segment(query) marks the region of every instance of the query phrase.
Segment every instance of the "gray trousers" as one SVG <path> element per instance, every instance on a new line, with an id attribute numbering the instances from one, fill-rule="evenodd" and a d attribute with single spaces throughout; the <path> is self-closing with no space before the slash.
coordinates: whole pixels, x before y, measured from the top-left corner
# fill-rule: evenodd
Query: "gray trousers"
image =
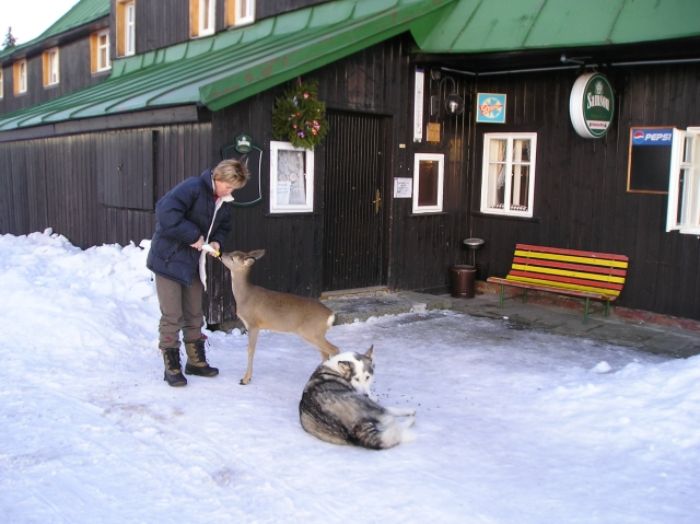
<path id="1" fill-rule="evenodd" d="M 174 348 L 180 348 L 179 332 L 182 331 L 185 344 L 199 340 L 202 335 L 201 330 L 204 323 L 203 318 L 203 285 L 197 276 L 189 287 L 172 280 L 155 274 L 156 290 L 161 312 L 161 316 L 159 324 L 159 349 Z"/>

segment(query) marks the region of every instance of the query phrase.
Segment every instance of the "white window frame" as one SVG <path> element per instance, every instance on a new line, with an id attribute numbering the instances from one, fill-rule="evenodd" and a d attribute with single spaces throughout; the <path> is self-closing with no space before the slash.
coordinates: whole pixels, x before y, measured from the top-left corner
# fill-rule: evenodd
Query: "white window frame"
<path id="1" fill-rule="evenodd" d="M 109 29 L 98 31 L 95 36 L 96 72 L 102 72 L 111 69 L 110 46 Z M 100 42 L 104 36 L 104 45 Z M 103 53 L 104 51 L 104 64 L 102 59 Z"/>
<path id="2" fill-rule="evenodd" d="M 289 213 L 298 213 L 313 212 L 314 208 L 314 151 L 296 147 L 289 142 L 271 141 L 270 146 L 270 214 Z M 286 176 L 284 172 L 290 170 L 289 165 L 284 165 L 285 157 L 301 160 L 302 165 L 291 177 L 300 177 L 306 184 L 302 190 L 303 202 L 291 202 L 292 182 L 281 178 Z M 297 155 L 291 155 L 286 152 L 297 152 Z"/>
<path id="3" fill-rule="evenodd" d="M 16 71 L 18 77 L 12 79 L 17 82 L 16 93 L 18 95 L 27 93 L 28 89 L 27 70 L 28 64 L 26 59 L 21 59 L 13 65 L 13 72 Z"/>
<path id="4" fill-rule="evenodd" d="M 481 190 L 481 196 L 480 211 L 485 214 L 503 215 L 517 217 L 532 218 L 534 210 L 534 196 L 536 169 L 537 133 L 521 132 L 517 133 L 485 133 L 483 139 Z M 493 180 L 490 176 L 490 150 L 494 140 L 506 140 L 505 160 L 503 164 L 503 174 L 509 173 L 511 175 L 503 177 L 504 190 L 503 201 L 503 206 L 489 204 L 489 190 L 495 190 L 493 184 L 499 184 L 499 180 Z M 529 166 L 529 179 L 526 209 L 516 209 L 511 206 L 513 189 L 516 185 L 516 192 L 520 187 L 513 183 L 513 178 L 518 176 L 513 170 L 518 166 Z M 530 157 L 529 161 L 514 161 L 513 145 L 515 140 L 529 140 L 531 145 Z"/>
<path id="5" fill-rule="evenodd" d="M 433 213 L 438 213 L 443 211 L 444 177 L 444 154 L 426 153 L 415 153 L 414 158 L 413 181 L 412 211 L 414 214 Z M 433 205 L 423 205 L 419 204 L 420 185 L 421 180 L 420 173 L 420 166 L 422 161 L 430 161 L 438 163 L 438 183 L 436 201 Z"/>
<path id="6" fill-rule="evenodd" d="M 134 55 L 136 51 L 135 40 L 136 36 L 135 27 L 135 19 L 136 13 L 135 6 L 135 2 L 130 2 L 124 5 L 124 56 L 130 56 Z"/>
<path id="7" fill-rule="evenodd" d="M 667 232 L 676 230 L 683 234 L 700 235 L 700 127 L 690 127 L 686 130 L 674 129 L 670 163 L 666 229 Z M 681 185 L 681 175 L 683 175 L 683 182 Z"/>
<path id="8" fill-rule="evenodd" d="M 235 19 L 234 26 L 237 26 L 254 23 L 255 19 L 255 0 L 229 0 L 234 2 L 235 6 Z"/>
<path id="9" fill-rule="evenodd" d="M 55 47 L 45 51 L 47 63 L 47 71 L 46 86 L 53 86 L 59 84 L 60 80 L 60 61 L 59 48 Z"/>
<path id="10" fill-rule="evenodd" d="M 215 26 L 216 0 L 198 0 L 198 26 L 197 35 L 201 37 L 204 36 L 208 36 L 214 34 L 215 30 Z"/>

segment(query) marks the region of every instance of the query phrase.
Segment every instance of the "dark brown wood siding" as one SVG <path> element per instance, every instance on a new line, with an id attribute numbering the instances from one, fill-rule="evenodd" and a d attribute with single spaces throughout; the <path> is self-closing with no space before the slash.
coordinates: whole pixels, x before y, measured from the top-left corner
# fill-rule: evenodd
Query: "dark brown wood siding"
<path id="1" fill-rule="evenodd" d="M 151 237 L 153 230 L 153 210 L 155 201 L 166 191 L 186 177 L 198 174 L 213 162 L 209 124 L 196 124 L 127 131 L 114 131 L 0 144 L 0 207 L 0 231 L 16 234 L 25 234 L 50 228 L 66 237 L 74 244 L 83 248 L 104 243 L 127 244 Z"/>
<path id="2" fill-rule="evenodd" d="M 605 72 L 613 85 L 617 99 L 615 118 L 606 136 L 599 140 L 579 138 L 569 121 L 568 106 L 571 88 L 577 76 L 575 71 L 483 77 L 473 83 L 473 91 L 504 93 L 508 95 L 507 124 L 498 126 L 483 124 L 476 125 L 473 162 L 468 163 L 474 186 L 471 202 L 472 213 L 470 235 L 484 238 L 487 244 L 479 251 L 480 279 L 490 275 L 505 275 L 508 270 L 515 242 L 522 242 L 626 254 L 631 258 L 627 283 L 617 303 L 625 306 L 692 318 L 700 318 L 700 280 L 697 269 L 700 265 L 700 252 L 696 236 L 665 232 L 667 198 L 666 194 L 630 193 L 626 191 L 629 136 L 630 126 L 663 126 L 683 128 L 700 124 L 700 107 L 693 102 L 700 97 L 700 66 L 696 64 L 670 64 L 656 66 L 611 68 Z M 489 131 L 512 131 L 537 132 L 537 156 L 534 218 L 530 220 L 500 218 L 479 214 L 479 198 L 483 134 Z"/>
<path id="3" fill-rule="evenodd" d="M 107 77 L 108 72 L 92 75 L 90 69 L 90 56 L 89 39 L 87 35 L 85 37 L 59 46 L 59 84 L 44 88 L 42 74 L 42 51 L 27 56 L 27 74 L 28 88 L 26 93 L 15 95 L 13 91 L 13 60 L 9 60 L 3 64 L 3 97 L 0 101 L 0 114 L 7 113 L 26 108 L 57 98 L 103 81 Z"/>
<path id="4" fill-rule="evenodd" d="M 319 82 L 319 97 L 325 101 L 329 110 L 350 111 L 386 117 L 388 150 L 386 163 L 388 176 L 385 204 L 389 207 L 386 225 L 389 263 L 386 280 L 389 287 L 407 289 L 446 289 L 449 265 L 459 261 L 465 214 L 465 180 L 463 171 L 464 141 L 458 133 L 464 133 L 465 115 L 454 119 L 445 125 L 445 137 L 442 143 L 414 146 L 406 130 L 412 129 L 413 70 L 408 52 L 411 44 L 409 38 L 399 38 L 373 47 L 304 77 Z M 276 97 L 283 93 L 285 85 L 213 114 L 214 150 L 227 145 L 240 133 L 247 132 L 264 151 L 262 171 L 263 200 L 259 205 L 235 210 L 236 225 L 228 248 L 247 250 L 262 247 L 268 248 L 268 255 L 257 263 L 253 276 L 254 282 L 276 289 L 318 297 L 322 288 L 322 259 L 324 208 L 323 196 L 328 174 L 324 160 L 325 144 L 318 146 L 315 157 L 315 210 L 313 214 L 270 215 L 269 210 L 269 142 L 271 138 L 271 111 Z M 414 151 L 442 152 L 444 147 L 449 153 L 446 157 L 446 212 L 427 216 L 412 216 L 410 200 L 394 200 L 390 197 L 393 177 L 412 177 Z"/>

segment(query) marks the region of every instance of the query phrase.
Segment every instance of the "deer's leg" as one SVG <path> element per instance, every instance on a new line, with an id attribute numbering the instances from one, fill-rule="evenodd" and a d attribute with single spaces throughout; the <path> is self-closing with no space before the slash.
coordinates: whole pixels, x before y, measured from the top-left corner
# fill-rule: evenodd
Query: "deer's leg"
<path id="1" fill-rule="evenodd" d="M 318 348 L 318 349 L 321 354 L 323 362 L 324 361 L 335 355 L 339 353 L 339 349 L 334 345 L 324 338 L 324 334 L 318 335 L 309 335 L 301 334 L 302 338 L 311 344 Z"/>
<path id="2" fill-rule="evenodd" d="M 253 367 L 253 361 L 259 330 L 258 328 L 252 328 L 252 327 L 248 329 L 247 363 L 247 368 L 245 374 L 239 383 L 242 385 L 247 385 L 250 381 L 252 377 Z"/>

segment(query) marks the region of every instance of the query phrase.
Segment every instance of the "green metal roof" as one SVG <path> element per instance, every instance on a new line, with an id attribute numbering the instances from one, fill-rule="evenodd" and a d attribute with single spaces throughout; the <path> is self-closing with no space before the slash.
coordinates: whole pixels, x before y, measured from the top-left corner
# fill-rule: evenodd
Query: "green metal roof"
<path id="1" fill-rule="evenodd" d="M 455 0 L 339 0 L 265 19 L 252 25 L 223 32 L 211 37 L 196 40 L 116 61 L 109 79 L 97 85 L 40 105 L 0 117 L 0 131 L 47 124 L 73 119 L 93 117 L 153 108 L 191 104 L 202 104 L 212 110 L 218 110 L 274 86 L 350 55 L 408 30 L 413 26 L 432 25 L 443 9 Z"/>
<path id="2" fill-rule="evenodd" d="M 414 31 L 413 35 L 423 53 L 458 53 L 463 54 L 488 52 L 637 43 L 651 41 L 700 36 L 700 0 L 458 0 L 437 24 L 427 31 Z"/>
<path id="3" fill-rule="evenodd" d="M 29 48 L 47 39 L 61 34 L 107 16 L 110 14 L 110 0 L 79 0 L 75 5 L 41 34 L 37 37 L 27 42 L 17 45 L 12 48 L 3 50 L 0 54 L 0 60 L 4 59 L 18 52 Z"/>

